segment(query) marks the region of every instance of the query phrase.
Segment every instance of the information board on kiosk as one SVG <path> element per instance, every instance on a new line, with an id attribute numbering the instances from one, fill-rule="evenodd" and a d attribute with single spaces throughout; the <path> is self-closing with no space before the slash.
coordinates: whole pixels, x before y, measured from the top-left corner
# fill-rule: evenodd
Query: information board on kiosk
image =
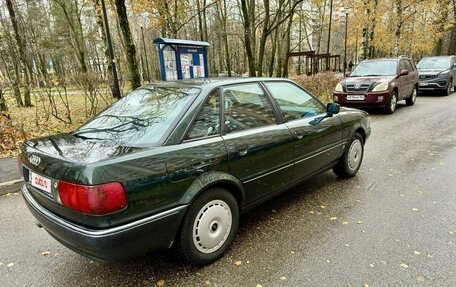
<path id="1" fill-rule="evenodd" d="M 207 52 L 206 48 L 211 45 L 206 42 L 177 39 L 161 38 L 154 39 L 154 42 L 158 48 L 162 81 L 170 81 L 179 79 L 208 78 Z"/>

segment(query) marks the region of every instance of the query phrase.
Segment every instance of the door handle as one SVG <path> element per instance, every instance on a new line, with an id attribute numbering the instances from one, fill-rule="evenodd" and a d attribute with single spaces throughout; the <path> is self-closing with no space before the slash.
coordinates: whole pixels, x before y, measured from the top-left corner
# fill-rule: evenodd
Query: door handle
<path id="1" fill-rule="evenodd" d="M 294 133 L 294 136 L 298 139 L 302 139 L 303 138 L 303 134 L 299 134 L 296 130 Z"/>
<path id="2" fill-rule="evenodd" d="M 239 155 L 243 156 L 247 154 L 248 152 L 248 148 L 250 147 L 246 144 L 242 144 L 237 146 L 236 145 L 236 150 L 239 154 Z"/>

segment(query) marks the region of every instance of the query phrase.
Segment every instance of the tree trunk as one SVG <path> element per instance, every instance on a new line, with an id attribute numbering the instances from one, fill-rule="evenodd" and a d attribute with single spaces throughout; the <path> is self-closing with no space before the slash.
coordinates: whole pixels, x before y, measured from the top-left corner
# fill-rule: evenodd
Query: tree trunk
<path id="1" fill-rule="evenodd" d="M 255 45 L 254 30 L 254 22 L 255 16 L 254 14 L 255 0 L 249 0 L 249 3 L 247 3 L 247 0 L 241 0 L 241 10 L 243 15 L 244 25 L 244 38 L 249 70 L 249 77 L 256 77 L 255 64 L 255 59 L 253 47 L 251 47 Z"/>
<path id="2" fill-rule="evenodd" d="M 402 0 L 396 0 L 395 6 L 396 10 L 396 15 L 397 17 L 396 22 L 397 20 L 396 26 L 394 44 L 394 48 L 393 53 L 396 58 L 399 54 L 399 47 L 401 35 L 402 23 Z"/>
<path id="3" fill-rule="evenodd" d="M 15 11 L 11 0 L 6 0 L 7 6 L 14 32 L 16 41 L 18 46 L 20 59 L 22 63 L 23 68 L 24 80 L 24 104 L 27 108 L 32 106 L 30 94 L 30 85 L 29 72 L 27 67 L 26 50 L 25 44 L 22 39 L 21 34 L 18 27 Z"/>
<path id="4" fill-rule="evenodd" d="M 101 37 L 103 44 L 103 48 L 105 60 L 105 64 L 107 68 L 107 75 L 111 75 L 112 71 L 112 67 L 110 59 L 109 49 L 107 44 L 107 40 L 105 28 L 103 22 L 103 16 L 102 12 L 101 1 L 99 0 L 94 0 L 95 9 L 96 21 L 97 24 L 99 29 L 99 33 Z"/>
<path id="5" fill-rule="evenodd" d="M 3 94 L 3 90 L 0 86 L 0 112 L 7 111 L 8 109 L 6 103 L 6 101 Z"/>
<path id="6" fill-rule="evenodd" d="M 271 44 L 272 48 L 271 55 L 270 64 L 269 62 L 268 76 L 271 77 L 273 76 L 275 60 L 277 44 L 278 33 L 279 29 L 276 29 L 275 34 L 271 39 Z"/>
<path id="7" fill-rule="evenodd" d="M 450 40 L 448 48 L 448 55 L 455 55 L 456 53 L 456 0 L 452 0 L 453 14 L 453 25 L 451 29 Z"/>
<path id="8" fill-rule="evenodd" d="M 293 20 L 293 16 L 294 12 L 292 11 L 290 16 L 288 22 L 285 33 L 286 39 L 285 53 L 281 55 L 283 57 L 285 65 L 286 65 L 290 64 L 286 62 L 285 59 L 287 53 L 290 52 L 291 40 L 291 28 Z M 286 75 L 286 70 L 288 70 L 288 67 L 284 67 L 283 71 L 282 72 L 282 77 L 285 77 Z"/>
<path id="9" fill-rule="evenodd" d="M 131 88 L 135 89 L 141 86 L 140 78 L 136 56 L 136 49 L 132 37 L 129 25 L 125 3 L 125 0 L 115 0 L 115 3 L 120 26 L 122 31 L 122 35 L 124 39 L 126 48 L 127 59 L 130 75 Z"/>

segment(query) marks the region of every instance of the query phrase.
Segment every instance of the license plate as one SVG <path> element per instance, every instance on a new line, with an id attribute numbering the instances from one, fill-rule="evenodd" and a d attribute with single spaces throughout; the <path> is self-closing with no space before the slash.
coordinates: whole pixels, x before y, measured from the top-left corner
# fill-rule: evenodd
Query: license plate
<path id="1" fill-rule="evenodd" d="M 426 82 L 422 82 L 421 81 L 420 86 L 427 86 L 430 85 Z"/>
<path id="2" fill-rule="evenodd" d="M 365 99 L 365 96 L 363 95 L 347 95 L 346 99 L 349 100 L 356 100 L 361 101 Z"/>
<path id="3" fill-rule="evenodd" d="M 40 175 L 33 172 L 31 172 L 30 175 L 30 184 L 35 187 L 48 193 L 51 194 L 51 179 L 45 177 Z"/>

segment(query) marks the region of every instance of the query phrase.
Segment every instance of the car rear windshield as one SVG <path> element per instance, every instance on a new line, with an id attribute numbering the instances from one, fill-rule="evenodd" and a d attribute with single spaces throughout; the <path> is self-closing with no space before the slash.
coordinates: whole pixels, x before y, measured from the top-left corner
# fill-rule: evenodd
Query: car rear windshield
<path id="1" fill-rule="evenodd" d="M 397 71 L 397 60 L 383 60 L 381 61 L 373 61 L 361 62 L 354 70 L 350 75 L 350 77 L 354 77 L 375 76 L 391 76 L 396 75 Z"/>
<path id="2" fill-rule="evenodd" d="M 147 146 L 157 144 L 178 117 L 190 103 L 192 98 L 196 97 L 200 93 L 200 89 L 194 88 L 161 87 L 155 86 L 148 86 L 148 87 L 137 89 L 108 108 L 96 116 L 91 120 L 72 133 L 75 136 L 88 139 L 109 141 L 126 146 Z"/>
<path id="3" fill-rule="evenodd" d="M 451 61 L 449 57 L 447 58 L 425 58 L 420 61 L 417 66 L 418 69 L 449 69 L 451 66 Z"/>

